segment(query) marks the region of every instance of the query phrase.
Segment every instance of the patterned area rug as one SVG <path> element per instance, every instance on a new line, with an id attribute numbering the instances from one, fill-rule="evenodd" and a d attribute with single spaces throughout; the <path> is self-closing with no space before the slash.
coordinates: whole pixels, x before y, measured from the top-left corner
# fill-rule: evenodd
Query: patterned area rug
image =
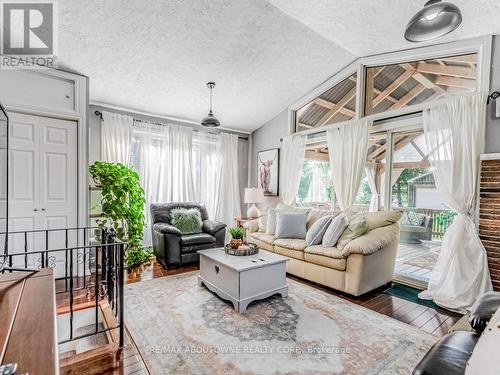
<path id="1" fill-rule="evenodd" d="M 437 261 L 439 254 L 439 250 L 440 248 L 436 249 L 438 250 L 433 249 L 427 254 L 425 254 L 409 260 L 403 263 L 407 264 L 430 270 L 432 270 L 434 266 Z"/>
<path id="2" fill-rule="evenodd" d="M 245 314 L 234 313 L 232 305 L 221 300 L 204 287 L 197 287 L 196 272 L 126 285 L 126 324 L 153 374 L 243 374 L 247 375 L 260 374 L 409 374 L 437 338 L 420 330 L 296 281 L 288 279 L 289 296 L 285 299 L 275 296 L 262 301 L 252 303 Z"/>

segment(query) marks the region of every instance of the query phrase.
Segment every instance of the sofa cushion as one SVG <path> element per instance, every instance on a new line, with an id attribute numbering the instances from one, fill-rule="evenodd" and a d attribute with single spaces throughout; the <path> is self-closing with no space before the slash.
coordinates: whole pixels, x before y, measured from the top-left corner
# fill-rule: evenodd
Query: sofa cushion
<path id="1" fill-rule="evenodd" d="M 306 235 L 306 246 L 310 246 L 320 244 L 322 241 L 324 234 L 328 228 L 329 225 L 332 220 L 332 216 L 324 216 L 315 221 L 313 225 L 307 230 Z"/>
<path id="2" fill-rule="evenodd" d="M 283 238 L 281 239 L 275 239 L 274 241 L 274 245 L 293 250 L 298 251 L 304 251 L 306 244 L 305 240 L 301 239 L 287 238 Z"/>
<path id="3" fill-rule="evenodd" d="M 183 234 L 187 234 L 200 233 L 202 230 L 202 220 L 200 211 L 196 208 L 175 208 L 170 211 L 171 218 L 170 218 L 172 225 L 179 229 Z"/>
<path id="4" fill-rule="evenodd" d="M 324 234 L 322 242 L 322 247 L 334 247 L 337 243 L 338 239 L 345 230 L 348 225 L 348 220 L 345 214 L 341 214 L 333 218 Z"/>
<path id="5" fill-rule="evenodd" d="M 328 216 L 332 217 L 332 218 L 340 214 L 340 211 L 327 210 L 317 209 L 311 209 L 308 214 L 306 224 L 306 226 L 309 230 L 315 222 L 321 218 Z"/>
<path id="6" fill-rule="evenodd" d="M 291 238 L 304 239 L 306 235 L 306 220 L 307 216 L 305 213 L 287 212 L 278 212 L 276 218 L 276 227 L 275 238 Z"/>
<path id="7" fill-rule="evenodd" d="M 337 258 L 326 256 L 304 252 L 304 257 L 305 261 L 322 266 L 329 268 L 335 269 L 341 271 L 346 271 L 346 258 Z"/>
<path id="8" fill-rule="evenodd" d="M 205 243 L 210 244 L 215 243 L 216 241 L 215 237 L 209 234 L 205 233 L 195 233 L 197 234 L 192 234 L 182 235 L 181 238 L 181 244 L 182 246 L 186 245 L 205 244 Z"/>
<path id="9" fill-rule="evenodd" d="M 304 251 L 305 253 L 318 255 L 339 259 L 344 259 L 344 255 L 343 257 L 341 250 L 340 252 L 336 247 L 324 247 L 321 245 L 316 245 L 314 246 L 310 246 L 305 248 Z"/>
<path id="10" fill-rule="evenodd" d="M 366 221 L 368 225 L 368 230 L 372 230 L 381 227 L 390 225 L 396 222 L 401 219 L 402 212 L 397 210 L 392 210 L 388 211 L 384 211 L 370 212 L 364 215 Z"/>
<path id="11" fill-rule="evenodd" d="M 462 375 L 465 373 L 466 365 L 478 340 L 478 334 L 470 332 L 458 331 L 444 336 L 435 344 L 431 348 L 425 355 L 423 359 L 419 362 L 413 371 L 413 375 Z"/>
<path id="12" fill-rule="evenodd" d="M 341 252 L 347 244 L 356 238 L 360 237 L 368 231 L 368 225 L 366 221 L 364 213 L 357 213 L 359 214 L 352 215 L 349 220 L 349 224 L 338 240 L 336 246 Z"/>
<path id="13" fill-rule="evenodd" d="M 400 231 L 400 227 L 399 222 L 391 225 L 374 229 L 355 239 L 350 242 L 341 250 L 344 257 L 347 257 L 351 254 L 358 254 L 369 255 L 383 248 L 392 242 L 397 241 Z"/>
<path id="14" fill-rule="evenodd" d="M 300 250 L 296 250 L 276 245 L 274 245 L 273 251 L 278 254 L 286 256 L 300 260 L 304 260 L 304 251 Z"/>
<path id="15" fill-rule="evenodd" d="M 263 242 L 270 245 L 273 245 L 275 239 L 274 236 L 266 233 L 257 232 L 253 232 L 255 233 L 251 233 L 250 238 L 253 238 Z"/>

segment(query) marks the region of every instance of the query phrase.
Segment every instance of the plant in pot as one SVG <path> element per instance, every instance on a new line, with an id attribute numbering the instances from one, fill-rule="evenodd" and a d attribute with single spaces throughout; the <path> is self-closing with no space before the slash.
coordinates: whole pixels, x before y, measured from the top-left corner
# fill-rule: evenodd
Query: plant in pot
<path id="1" fill-rule="evenodd" d="M 125 263 L 130 268 L 148 262 L 151 255 L 150 251 L 143 248 L 142 245 L 143 233 L 145 224 L 144 211 L 145 197 L 143 188 L 141 187 L 138 174 L 132 169 L 120 163 L 111 163 L 98 161 L 89 167 L 89 171 L 96 185 L 101 187 L 101 191 L 102 197 L 101 202 L 103 219 L 97 224 L 102 228 L 113 228 L 119 240 L 127 243 L 127 249 L 125 255 Z"/>
<path id="2" fill-rule="evenodd" d="M 228 229 L 230 234 L 232 238 L 230 242 L 230 244 L 231 248 L 236 249 L 243 244 L 244 230 L 243 228 L 237 227 L 233 227 Z"/>

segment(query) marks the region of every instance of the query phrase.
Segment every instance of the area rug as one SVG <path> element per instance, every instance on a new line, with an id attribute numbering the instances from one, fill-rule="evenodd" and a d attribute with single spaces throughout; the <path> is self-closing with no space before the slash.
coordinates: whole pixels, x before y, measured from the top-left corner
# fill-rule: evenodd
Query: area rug
<path id="1" fill-rule="evenodd" d="M 157 374 L 243 374 L 247 375 L 268 374 L 357 374 L 409 374 L 437 338 L 415 328 L 294 280 L 288 279 L 289 295 L 285 300 L 277 296 L 250 304 L 246 313 L 240 314 L 234 311 L 231 304 L 223 301 L 203 286 L 198 287 L 195 272 L 126 285 L 125 303 L 126 325 L 152 373 Z"/>
<path id="2" fill-rule="evenodd" d="M 421 255 L 419 256 L 404 262 L 406 264 L 430 270 L 432 270 L 434 266 L 437 261 L 439 254 L 439 248 L 431 250 L 428 254 Z"/>

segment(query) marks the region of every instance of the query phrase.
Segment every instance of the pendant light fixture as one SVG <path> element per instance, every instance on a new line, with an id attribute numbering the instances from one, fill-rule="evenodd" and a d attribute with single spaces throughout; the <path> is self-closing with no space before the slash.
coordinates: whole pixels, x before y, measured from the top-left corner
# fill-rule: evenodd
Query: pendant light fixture
<path id="1" fill-rule="evenodd" d="M 213 115 L 212 108 L 213 100 L 212 95 L 212 91 L 215 86 L 215 82 L 208 82 L 207 85 L 210 91 L 209 102 L 209 112 L 207 116 L 201 121 L 201 125 L 205 126 L 206 127 L 216 127 L 220 126 L 220 121 Z"/>
<path id="2" fill-rule="evenodd" d="M 462 19 L 462 15 L 460 9 L 455 5 L 449 2 L 444 2 L 440 0 L 429 0 L 420 11 L 411 18 L 406 28 L 405 35 L 405 39 L 411 42 L 421 42 L 435 39 L 445 35 L 453 31 L 460 26 Z"/>

